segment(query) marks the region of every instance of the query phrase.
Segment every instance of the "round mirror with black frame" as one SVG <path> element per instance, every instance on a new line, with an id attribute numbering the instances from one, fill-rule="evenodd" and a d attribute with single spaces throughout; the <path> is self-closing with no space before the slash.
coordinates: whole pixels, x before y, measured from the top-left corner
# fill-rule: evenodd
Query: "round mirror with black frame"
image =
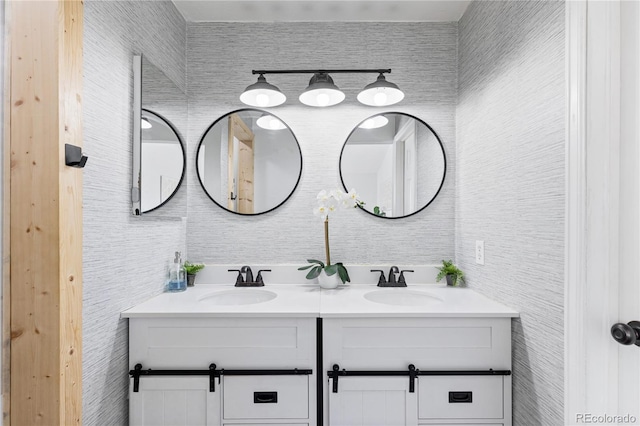
<path id="1" fill-rule="evenodd" d="M 446 173 L 446 157 L 442 143 L 436 132 L 425 122 L 409 114 L 397 112 L 386 112 L 369 117 L 357 125 L 349 135 L 342 149 L 340 157 L 340 177 L 345 190 L 356 189 L 360 200 L 364 203 L 361 208 L 374 216 L 391 219 L 404 218 L 417 213 L 432 203 L 442 188 Z"/>
<path id="2" fill-rule="evenodd" d="M 272 114 L 261 110 L 248 108 L 233 111 L 219 118 L 204 132 L 197 150 L 196 165 L 198 178 L 203 189 L 215 204 L 232 213 L 243 215 L 257 215 L 272 211 L 288 200 L 298 185 L 302 171 L 302 156 L 300 147 L 294 134 L 284 122 Z"/>
<path id="3" fill-rule="evenodd" d="M 176 193 L 184 178 L 186 166 L 186 158 L 184 145 L 177 131 L 169 121 L 157 113 L 143 108 L 141 112 L 141 207 L 142 213 L 148 213 L 166 204 Z"/>

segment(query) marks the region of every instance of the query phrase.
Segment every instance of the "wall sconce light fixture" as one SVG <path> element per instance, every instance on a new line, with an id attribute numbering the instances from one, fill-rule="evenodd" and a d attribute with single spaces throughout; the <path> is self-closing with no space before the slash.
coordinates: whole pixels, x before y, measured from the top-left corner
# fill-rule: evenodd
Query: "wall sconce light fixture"
<path id="1" fill-rule="evenodd" d="M 321 107 L 333 106 L 345 100 L 345 94 L 337 87 L 329 74 L 344 73 L 372 73 L 379 74 L 376 81 L 366 86 L 357 96 L 358 101 L 368 106 L 388 106 L 398 103 L 404 98 L 404 94 L 397 85 L 386 80 L 383 74 L 390 73 L 392 69 L 363 69 L 341 70 L 252 70 L 252 74 L 259 74 L 258 81 L 247 87 L 240 97 L 241 102 L 256 107 L 271 107 L 283 104 L 286 100 L 286 96 L 275 86 L 266 81 L 265 74 L 313 74 L 308 86 L 299 97 L 300 102 L 308 106 Z"/>

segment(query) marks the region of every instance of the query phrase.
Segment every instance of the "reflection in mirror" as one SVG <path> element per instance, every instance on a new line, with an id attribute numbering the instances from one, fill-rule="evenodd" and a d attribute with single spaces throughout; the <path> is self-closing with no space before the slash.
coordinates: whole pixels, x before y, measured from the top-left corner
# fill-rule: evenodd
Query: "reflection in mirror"
<path id="1" fill-rule="evenodd" d="M 185 153 L 182 141 L 175 125 L 186 127 L 187 115 L 187 99 L 183 91 L 157 67 L 144 57 L 134 55 L 134 130 L 132 208 L 134 215 L 151 212 L 166 204 L 176 194 L 184 176 L 185 166 Z M 186 212 L 183 203 L 162 213 L 163 215 L 183 217 Z"/>
<path id="2" fill-rule="evenodd" d="M 228 114 L 220 118 L 209 127 L 202 138 L 197 153 L 197 171 L 200 182 L 207 195 L 219 206 L 231 212 L 246 215 L 255 215 L 270 211 L 280 206 L 291 196 L 299 181 L 302 169 L 302 158 L 299 145 L 293 133 L 282 120 L 266 112 L 254 109 L 242 109 Z"/>
<path id="3" fill-rule="evenodd" d="M 443 185 L 446 172 L 446 160 L 442 143 L 433 129 L 421 120 L 405 113 L 385 113 L 373 116 L 360 123 L 351 133 L 344 144 L 340 158 L 340 174 L 345 191 L 355 187 L 359 195 L 359 199 L 365 203 L 362 209 L 374 215 L 387 218 L 399 218 L 411 215 L 425 208 L 435 199 Z"/>
<path id="4" fill-rule="evenodd" d="M 182 179 L 184 171 L 184 148 L 176 131 L 169 122 L 159 115 L 149 110 L 142 109 L 141 123 L 142 133 L 142 166 L 141 206 L 143 212 L 151 211 L 166 202 L 176 191 Z"/>

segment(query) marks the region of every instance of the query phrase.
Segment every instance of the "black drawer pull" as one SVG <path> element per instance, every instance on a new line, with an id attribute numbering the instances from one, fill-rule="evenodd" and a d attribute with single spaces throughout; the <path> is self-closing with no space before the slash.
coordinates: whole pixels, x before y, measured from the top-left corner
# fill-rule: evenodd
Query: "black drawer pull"
<path id="1" fill-rule="evenodd" d="M 466 392 L 449 392 L 449 403 L 472 403 L 472 393 L 473 392 L 470 391 Z"/>
<path id="2" fill-rule="evenodd" d="M 277 403 L 277 392 L 254 392 L 254 403 Z"/>

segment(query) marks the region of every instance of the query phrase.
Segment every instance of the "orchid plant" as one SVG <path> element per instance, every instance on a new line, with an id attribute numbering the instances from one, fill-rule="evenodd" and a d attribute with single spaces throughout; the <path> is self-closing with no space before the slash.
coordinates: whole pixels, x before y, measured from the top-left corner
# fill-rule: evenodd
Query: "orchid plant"
<path id="1" fill-rule="evenodd" d="M 351 281 L 347 271 L 342 262 L 331 263 L 329 239 L 329 216 L 340 210 L 345 210 L 361 206 L 365 203 L 358 200 L 358 196 L 355 190 L 353 189 L 346 193 L 339 189 L 328 191 L 324 190 L 320 191 L 317 196 L 317 205 L 314 209 L 314 214 L 324 221 L 325 253 L 326 259 L 326 263 L 316 259 L 306 259 L 311 264 L 297 269 L 304 270 L 310 269 L 306 276 L 307 279 L 313 279 L 319 276 L 323 270 L 327 276 L 331 276 L 337 273 L 343 284 Z"/>

